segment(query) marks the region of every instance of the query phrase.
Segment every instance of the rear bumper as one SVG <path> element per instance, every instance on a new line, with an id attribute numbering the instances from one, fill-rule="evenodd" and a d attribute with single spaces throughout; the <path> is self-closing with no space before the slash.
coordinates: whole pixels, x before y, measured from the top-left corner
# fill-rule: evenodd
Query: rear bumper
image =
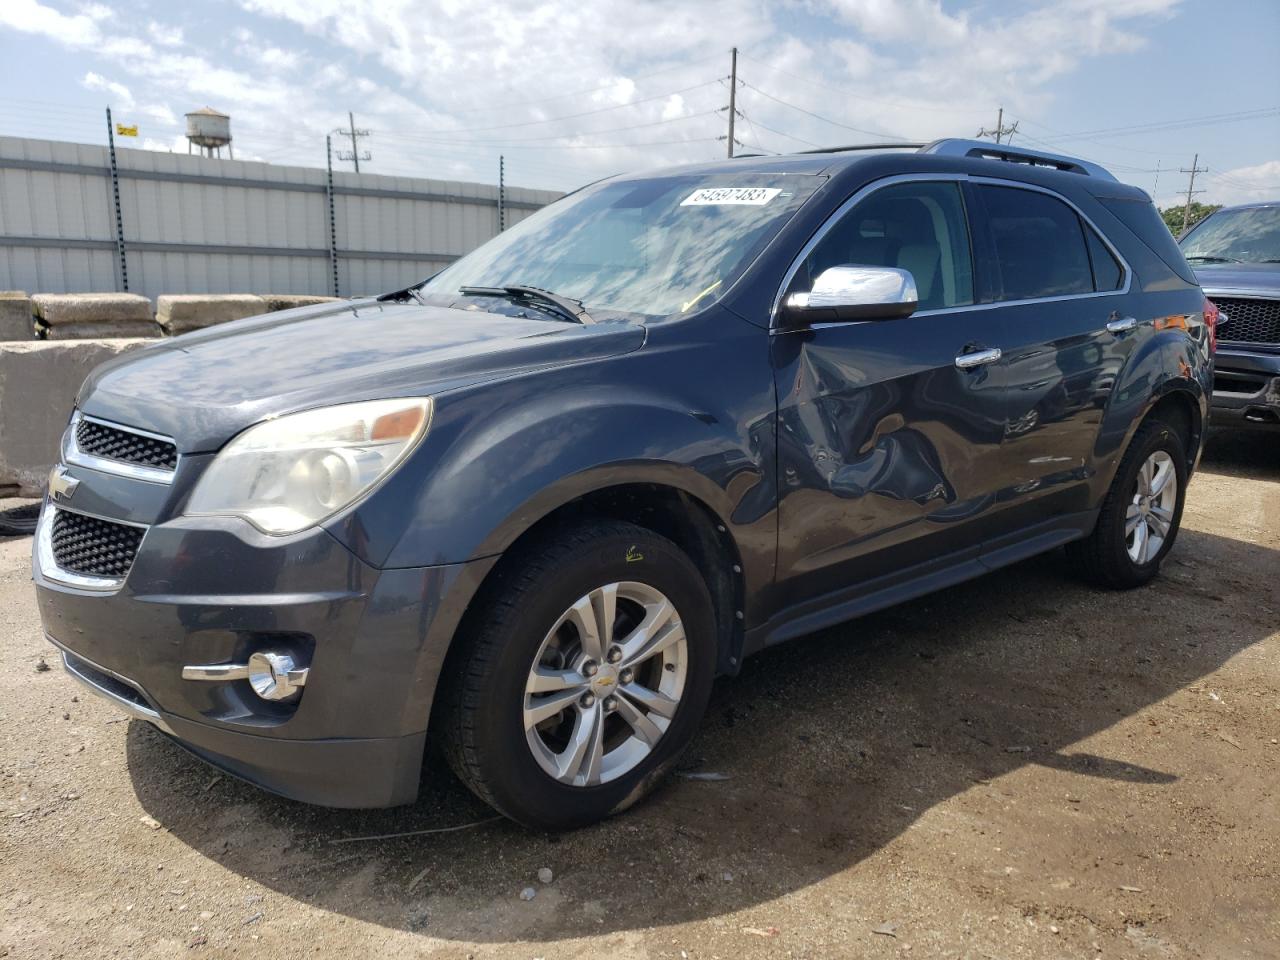
<path id="1" fill-rule="evenodd" d="M 1214 386 L 1211 408 L 1211 426 L 1232 427 L 1258 429 L 1280 429 L 1280 353 L 1246 351 L 1224 347 L 1215 355 Z"/>

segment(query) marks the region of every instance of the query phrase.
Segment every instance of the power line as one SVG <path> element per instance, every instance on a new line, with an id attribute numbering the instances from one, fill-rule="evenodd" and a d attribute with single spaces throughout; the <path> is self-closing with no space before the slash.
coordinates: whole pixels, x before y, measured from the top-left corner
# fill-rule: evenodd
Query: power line
<path id="1" fill-rule="evenodd" d="M 772 133 L 808 146 L 821 149 L 822 145 L 768 126 L 761 121 L 748 119 L 744 113 L 740 112 L 738 113 L 754 127 L 758 127 Z"/>
<path id="2" fill-rule="evenodd" d="M 809 79 L 774 66 L 744 53 L 741 57 L 768 70 L 815 87 L 838 93 L 848 97 L 898 109 L 919 110 L 935 112 L 955 113 L 955 107 L 932 107 L 925 105 L 898 102 L 876 98 L 845 88 Z M 975 107 L 974 113 L 979 112 Z"/>
<path id="3" fill-rule="evenodd" d="M 742 79 L 742 85 L 760 95 L 778 104 L 834 126 L 875 137 L 901 140 L 905 138 L 880 131 L 874 131 L 856 127 L 829 118 L 784 100 L 766 92 Z"/>
<path id="4" fill-rule="evenodd" d="M 502 145 L 563 140 L 643 129 L 714 115 L 725 111 L 728 107 L 720 107 L 714 109 L 643 123 L 603 129 L 533 137 L 507 138 L 477 138 L 455 139 L 446 137 L 424 136 L 416 136 L 404 134 L 384 135 L 397 139 L 429 143 Z"/>
<path id="5" fill-rule="evenodd" d="M 349 129 L 344 130 L 340 128 L 334 131 L 335 135 L 344 136 L 350 138 L 352 148 L 349 154 L 341 151 L 338 155 L 339 160 L 351 160 L 354 165 L 354 172 L 360 174 L 359 163 L 361 159 L 369 160 L 373 158 L 367 150 L 362 157 L 358 148 L 358 139 L 370 136 L 369 129 L 358 130 L 355 125 L 353 113 L 349 111 Z"/>
<path id="6" fill-rule="evenodd" d="M 1268 107 L 1248 111 L 1162 121 L 1083 131 L 1051 137 L 1050 140 L 1063 140 L 1093 136 L 1122 136 L 1140 133 L 1161 132 L 1167 130 L 1184 129 L 1189 127 L 1261 119 L 1280 113 L 1280 107 Z"/>

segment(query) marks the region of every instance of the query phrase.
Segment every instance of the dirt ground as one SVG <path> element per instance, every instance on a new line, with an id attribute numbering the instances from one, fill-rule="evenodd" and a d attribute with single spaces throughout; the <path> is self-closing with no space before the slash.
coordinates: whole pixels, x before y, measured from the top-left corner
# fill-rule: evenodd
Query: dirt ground
<path id="1" fill-rule="evenodd" d="M 474 823 L 490 814 L 433 761 L 418 805 L 394 811 L 334 812 L 281 800 L 214 772 L 141 722 L 129 722 L 65 677 L 40 633 L 25 539 L 0 540 L 0 957 L 404 957 L 477 958 L 1034 957 L 1280 958 L 1280 437 L 1216 437 L 1190 490 L 1181 534 L 1158 582 L 1135 593 L 1100 593 L 1075 581 L 1061 554 L 1052 554 L 914 603 L 812 636 L 749 661 L 739 679 L 722 681 L 685 770 L 727 775 L 712 781 L 677 777 L 633 813 L 565 837 L 532 835 L 503 820 L 449 833 L 372 841 L 359 837 Z"/>

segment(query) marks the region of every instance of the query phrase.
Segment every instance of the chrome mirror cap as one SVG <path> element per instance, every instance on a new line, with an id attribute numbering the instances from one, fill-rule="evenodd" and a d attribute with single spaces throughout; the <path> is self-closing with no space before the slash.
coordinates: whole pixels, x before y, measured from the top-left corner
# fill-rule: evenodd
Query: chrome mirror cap
<path id="1" fill-rule="evenodd" d="M 854 320 L 874 320 L 895 319 L 909 316 L 918 307 L 918 294 L 913 275 L 905 269 L 874 266 L 844 265 L 826 269 L 816 278 L 810 291 L 790 294 L 783 303 L 783 314 L 789 326 L 806 326 L 812 323 Z"/>

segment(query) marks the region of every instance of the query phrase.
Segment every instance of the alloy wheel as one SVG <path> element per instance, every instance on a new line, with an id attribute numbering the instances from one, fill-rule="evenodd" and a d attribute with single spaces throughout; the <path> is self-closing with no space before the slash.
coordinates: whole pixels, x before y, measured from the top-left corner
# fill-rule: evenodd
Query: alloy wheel
<path id="1" fill-rule="evenodd" d="M 1171 456 L 1163 450 L 1156 450 L 1147 459 L 1139 470 L 1132 499 L 1126 511 L 1125 528 L 1126 549 L 1131 560 L 1138 565 L 1144 565 L 1156 557 L 1172 531 L 1178 493 L 1177 473 Z"/>
<path id="2" fill-rule="evenodd" d="M 542 769 L 557 781 L 574 786 L 592 786 L 608 782 L 631 771 L 651 753 L 674 719 L 684 688 L 688 664 L 688 644 L 678 611 L 668 598 L 654 587 L 636 582 L 616 582 L 593 589 L 564 611 L 542 642 L 529 674 L 524 693 L 523 721 L 529 748 Z"/>

